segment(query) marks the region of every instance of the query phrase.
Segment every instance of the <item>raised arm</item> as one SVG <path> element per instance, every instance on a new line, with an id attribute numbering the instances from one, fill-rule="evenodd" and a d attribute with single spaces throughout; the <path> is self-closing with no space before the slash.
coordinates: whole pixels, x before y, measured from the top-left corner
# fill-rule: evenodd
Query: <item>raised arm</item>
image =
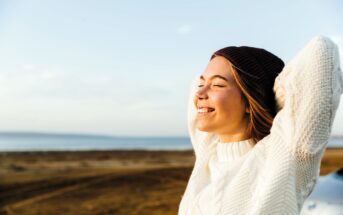
<path id="1" fill-rule="evenodd" d="M 321 153 L 325 148 L 329 138 L 336 111 L 338 107 L 342 92 L 343 84 L 342 72 L 340 66 L 338 48 L 330 39 L 321 36 L 317 36 L 308 43 L 291 62 L 286 65 L 283 70 L 277 77 L 274 84 L 274 90 L 278 106 L 280 110 L 275 117 L 271 131 L 271 136 L 276 135 L 283 139 L 285 144 L 288 144 L 291 150 L 299 155 Z"/>

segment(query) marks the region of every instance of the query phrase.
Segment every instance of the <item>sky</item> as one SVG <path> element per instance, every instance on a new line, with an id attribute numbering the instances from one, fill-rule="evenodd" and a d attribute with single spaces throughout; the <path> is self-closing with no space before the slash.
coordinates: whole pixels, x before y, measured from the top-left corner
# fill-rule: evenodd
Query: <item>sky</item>
<path id="1" fill-rule="evenodd" d="M 154 1 L 150 0 L 138 1 L 40 0 L 19 1 L 1 0 L 0 5 L 0 131 L 13 131 L 100 134 L 123 136 L 187 136 L 186 112 L 190 84 L 192 79 L 203 72 L 213 52 L 224 47 L 245 45 L 259 47 L 269 50 L 287 62 L 315 35 L 324 35 L 330 37 L 340 46 L 341 60 L 343 55 L 343 26 L 340 22 L 343 18 L 343 2 L 338 0 L 318 1 L 265 1 L 216 1 L 194 0 Z M 338 109 L 332 130 L 332 135 L 343 135 L 343 104 Z"/>

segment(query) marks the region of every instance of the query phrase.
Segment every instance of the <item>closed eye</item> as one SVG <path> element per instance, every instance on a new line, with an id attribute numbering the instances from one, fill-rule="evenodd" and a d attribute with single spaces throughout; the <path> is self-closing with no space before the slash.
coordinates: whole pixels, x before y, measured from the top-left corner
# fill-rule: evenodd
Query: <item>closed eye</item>
<path id="1" fill-rule="evenodd" d="M 214 85 L 212 86 L 219 87 L 226 87 L 223 85 Z M 199 87 L 199 88 L 204 86 L 201 84 L 197 86 Z"/>

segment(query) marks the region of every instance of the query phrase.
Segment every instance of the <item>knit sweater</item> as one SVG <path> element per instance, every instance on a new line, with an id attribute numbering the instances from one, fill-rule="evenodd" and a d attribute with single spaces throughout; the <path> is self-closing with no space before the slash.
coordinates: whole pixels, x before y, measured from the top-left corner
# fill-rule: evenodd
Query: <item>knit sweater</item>
<path id="1" fill-rule="evenodd" d="M 245 154 L 249 152 L 253 147 L 252 143 L 248 140 L 226 143 L 221 143 L 217 144 L 215 153 L 211 157 L 208 164 L 210 175 L 210 183 L 198 194 L 192 209 L 192 214 L 211 214 L 215 209 L 214 205 L 215 193 L 213 192 L 215 189 L 217 181 L 221 181 L 221 178 L 228 178 L 225 180 L 231 180 L 228 174 L 232 174 L 235 168 L 239 168 L 241 164 L 244 159 Z"/>
<path id="2" fill-rule="evenodd" d="M 273 90 L 275 94 L 278 110 L 269 133 L 255 145 L 248 144 L 249 140 L 244 140 L 236 142 L 221 143 L 217 135 L 207 132 L 202 132 L 196 128 L 196 109 L 192 102 L 196 87 L 196 80 L 192 83 L 189 102 L 188 123 L 189 132 L 196 159 L 191 175 L 179 206 L 179 215 L 237 215 L 299 214 L 304 202 L 313 190 L 320 173 L 320 162 L 330 136 L 332 126 L 343 90 L 343 80 L 340 66 L 338 48 L 330 39 L 322 36 L 317 36 L 310 41 L 284 68 L 275 79 Z"/>

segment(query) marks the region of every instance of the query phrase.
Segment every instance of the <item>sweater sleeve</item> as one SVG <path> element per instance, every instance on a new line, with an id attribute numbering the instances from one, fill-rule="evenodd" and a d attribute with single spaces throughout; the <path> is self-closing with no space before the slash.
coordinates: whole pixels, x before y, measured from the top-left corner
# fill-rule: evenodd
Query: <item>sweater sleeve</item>
<path id="1" fill-rule="evenodd" d="M 339 104 L 343 86 L 342 72 L 340 66 L 338 48 L 330 39 L 322 36 L 317 36 L 308 43 L 284 68 L 275 80 L 274 89 L 278 112 L 274 119 L 270 134 L 279 136 L 292 152 L 299 154 L 316 154 L 322 152 L 326 147 L 330 134 L 336 111 Z"/>

